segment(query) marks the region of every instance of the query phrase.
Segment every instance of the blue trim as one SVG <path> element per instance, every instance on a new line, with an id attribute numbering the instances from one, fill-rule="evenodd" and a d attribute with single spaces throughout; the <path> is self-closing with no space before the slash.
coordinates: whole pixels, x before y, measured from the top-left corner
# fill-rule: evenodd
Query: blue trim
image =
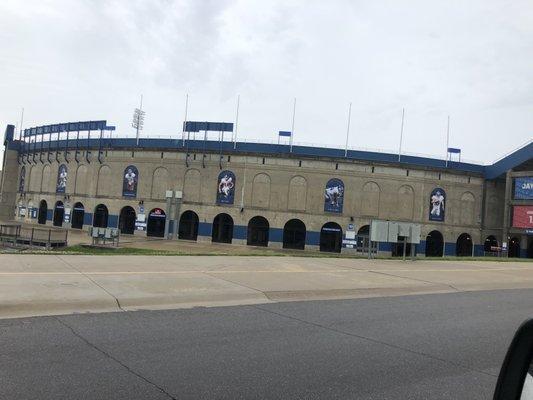
<path id="1" fill-rule="evenodd" d="M 83 221 L 83 225 L 87 225 L 92 226 L 93 214 L 91 213 L 85 212 L 84 214 Z"/>
<path id="2" fill-rule="evenodd" d="M 305 244 L 308 245 L 314 245 L 319 246 L 320 244 L 320 232 L 312 231 L 307 231 L 306 234 Z"/>
<path id="3" fill-rule="evenodd" d="M 505 173 L 509 170 L 529 160 L 531 160 L 533 152 L 533 140 L 530 143 L 519 149 L 490 166 L 485 167 L 485 177 L 488 179 L 494 179 Z"/>
<path id="4" fill-rule="evenodd" d="M 528 253 L 527 249 L 525 249 L 521 248 L 520 251 L 520 258 L 528 258 Z"/>
<path id="5" fill-rule="evenodd" d="M 46 218 L 48 221 L 52 221 L 53 219 L 53 209 L 47 209 L 47 214 Z"/>
<path id="6" fill-rule="evenodd" d="M 203 222 L 199 222 L 198 233 L 199 236 L 206 236 L 211 237 L 212 235 L 212 224 L 210 223 Z"/>
<path id="7" fill-rule="evenodd" d="M 234 224 L 233 231 L 233 239 L 242 239 L 246 240 L 247 238 L 247 226 L 235 225 Z"/>
<path id="8" fill-rule="evenodd" d="M 269 242 L 275 242 L 282 243 L 283 241 L 283 229 L 281 228 L 269 228 Z"/>
<path id="9" fill-rule="evenodd" d="M 392 251 L 392 244 L 387 242 L 379 242 L 378 245 L 378 251 L 381 251 L 388 252 Z"/>
<path id="10" fill-rule="evenodd" d="M 119 216 L 117 215 L 110 215 L 112 214 L 108 215 L 108 227 L 113 228 L 117 228 L 118 226 L 118 222 Z"/>
<path id="11" fill-rule="evenodd" d="M 456 243 L 454 242 L 447 242 L 445 243 L 444 254 L 446 256 L 455 256 L 456 254 Z"/>
<path id="12" fill-rule="evenodd" d="M 474 246 L 474 256 L 478 257 L 483 256 L 484 256 L 484 246 L 482 245 L 477 244 L 475 245 Z"/>

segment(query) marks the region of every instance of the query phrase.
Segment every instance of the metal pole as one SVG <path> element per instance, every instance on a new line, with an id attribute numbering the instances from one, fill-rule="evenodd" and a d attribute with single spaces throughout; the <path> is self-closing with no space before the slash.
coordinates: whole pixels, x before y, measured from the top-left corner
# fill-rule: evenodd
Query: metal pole
<path id="1" fill-rule="evenodd" d="M 345 157 L 347 157 L 348 146 L 349 134 L 350 130 L 351 112 L 352 104 L 350 101 L 349 108 L 348 118 L 347 129 L 346 139 L 345 150 Z"/>
<path id="2" fill-rule="evenodd" d="M 446 148 L 446 167 L 448 167 L 449 151 L 448 153 L 449 146 L 449 142 L 450 124 L 450 117 L 448 114 L 447 121 L 447 131 Z"/>
<path id="3" fill-rule="evenodd" d="M 402 116 L 401 127 L 400 142 L 399 147 L 398 162 L 402 161 L 401 160 L 402 144 L 403 136 L 404 122 L 404 118 L 405 110 L 406 109 L 402 108 Z"/>
<path id="4" fill-rule="evenodd" d="M 405 237 L 403 237 L 403 261 L 407 260 L 406 259 L 406 254 L 407 242 L 407 238 Z"/>
<path id="5" fill-rule="evenodd" d="M 21 139 L 22 135 L 22 130 L 24 114 L 24 109 L 22 106 L 21 117 L 19 129 L 19 140 Z"/>
<path id="6" fill-rule="evenodd" d="M 185 144 L 185 132 L 187 120 L 188 106 L 188 94 L 186 94 L 185 112 L 184 123 L 182 135 L 183 143 L 183 147 Z"/>
<path id="7" fill-rule="evenodd" d="M 139 143 L 139 129 L 142 112 L 143 95 L 141 93 L 140 107 L 140 111 L 137 117 L 136 138 L 136 144 L 138 147 Z"/>
<path id="8" fill-rule="evenodd" d="M 292 153 L 293 142 L 294 134 L 295 115 L 296 103 L 296 98 L 294 98 L 293 111 L 292 124 L 290 142 L 290 152 Z"/>
<path id="9" fill-rule="evenodd" d="M 240 105 L 240 95 L 238 95 L 237 102 L 236 113 L 235 124 L 235 128 L 233 137 L 233 146 L 235 150 L 236 148 L 236 144 L 238 128 L 239 107 Z"/>

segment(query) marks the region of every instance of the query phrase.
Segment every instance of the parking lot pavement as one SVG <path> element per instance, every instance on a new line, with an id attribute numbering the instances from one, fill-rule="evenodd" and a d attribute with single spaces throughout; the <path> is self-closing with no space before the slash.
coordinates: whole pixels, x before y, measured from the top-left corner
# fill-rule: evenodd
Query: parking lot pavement
<path id="1" fill-rule="evenodd" d="M 266 303 L 284 301 L 372 297 L 498 289 L 533 288 L 533 267 L 532 263 L 443 261 L 416 261 L 348 259 L 288 257 L 174 256 L 98 256 L 63 255 L 22 255 L 0 254 L 0 318 L 36 315 L 67 314 L 75 312 L 173 308 L 186 308 L 200 305 L 207 306 Z"/>

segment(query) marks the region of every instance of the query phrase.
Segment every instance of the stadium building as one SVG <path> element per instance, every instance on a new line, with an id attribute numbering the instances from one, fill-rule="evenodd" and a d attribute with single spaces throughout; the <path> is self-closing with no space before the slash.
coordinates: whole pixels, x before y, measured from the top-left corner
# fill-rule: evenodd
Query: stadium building
<path id="1" fill-rule="evenodd" d="M 91 226 L 118 228 L 122 234 L 143 235 L 175 239 L 245 244 L 259 246 L 351 253 L 368 249 L 369 227 L 372 220 L 407 222 L 421 226 L 421 241 L 412 248 L 420 256 L 477 256 L 486 254 L 533 258 L 533 141 L 490 165 L 395 154 L 282 144 L 267 144 L 204 139 L 204 131 L 220 131 L 219 137 L 223 137 L 224 123 L 187 123 L 187 132 L 200 132 L 201 140 L 194 137 L 174 139 L 116 137 L 104 120 L 42 126 L 24 130 L 22 137 L 16 137 L 14 126 L 8 124 L 5 136 L 0 219 L 75 229 L 87 229 Z M 384 241 L 377 244 L 380 254 L 402 255 L 405 248 L 398 243 Z"/>

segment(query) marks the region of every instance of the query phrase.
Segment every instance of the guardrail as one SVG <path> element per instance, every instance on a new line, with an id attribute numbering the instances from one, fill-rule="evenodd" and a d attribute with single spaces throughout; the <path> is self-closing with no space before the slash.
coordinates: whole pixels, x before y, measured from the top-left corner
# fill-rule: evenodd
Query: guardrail
<path id="1" fill-rule="evenodd" d="M 0 242 L 2 246 L 21 247 L 21 246 L 42 247 L 49 249 L 67 246 L 68 240 L 68 230 L 62 229 L 43 228 L 25 227 L 20 224 L 0 224 Z"/>

